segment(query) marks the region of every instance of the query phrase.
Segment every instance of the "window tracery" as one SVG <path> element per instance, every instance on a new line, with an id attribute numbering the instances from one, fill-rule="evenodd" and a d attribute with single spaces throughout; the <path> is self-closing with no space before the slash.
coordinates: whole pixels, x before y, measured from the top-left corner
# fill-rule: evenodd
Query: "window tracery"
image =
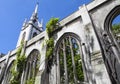
<path id="1" fill-rule="evenodd" d="M 67 34 L 69 35 L 67 35 L 62 39 L 58 45 L 59 45 L 57 50 L 57 54 L 58 60 L 57 59 L 58 63 L 59 71 L 58 73 L 60 74 L 60 84 L 78 84 L 84 81 L 84 76 L 82 63 L 82 59 L 80 54 L 81 52 L 80 47 L 80 43 L 74 36 Z"/>
<path id="2" fill-rule="evenodd" d="M 106 18 L 104 27 L 105 29 L 102 33 L 102 31 L 101 29 L 102 35 L 102 39 L 101 37 L 102 41 L 101 42 L 103 46 L 102 45 L 103 49 L 102 48 L 103 52 L 102 51 L 103 55 L 104 61 L 106 65 L 107 70 L 112 83 L 115 84 L 119 84 L 120 82 L 120 75 L 117 73 L 120 73 L 118 66 L 119 68 L 120 66 L 120 58 L 119 54 L 120 56 L 120 52 L 119 37 L 119 31 L 120 33 L 119 29 L 120 29 L 119 27 L 114 27 L 117 25 L 114 25 L 114 21 L 119 18 L 120 12 L 120 6 L 116 6 L 115 8 L 111 10 L 111 11 Z"/>
<path id="3" fill-rule="evenodd" d="M 10 81 L 12 77 L 12 73 L 11 72 L 14 62 L 12 62 L 8 68 L 4 78 L 5 78 L 3 82 L 3 84 L 10 84 Z"/>
<path id="4" fill-rule="evenodd" d="M 40 63 L 39 62 L 39 52 L 37 50 L 33 50 L 30 55 L 29 57 L 28 55 L 28 60 L 27 60 L 25 72 L 26 72 L 25 75 L 25 79 L 28 81 L 26 82 L 30 81 L 29 82 L 32 80 L 34 82 L 37 75 L 39 76 L 38 73 L 38 67 Z"/>

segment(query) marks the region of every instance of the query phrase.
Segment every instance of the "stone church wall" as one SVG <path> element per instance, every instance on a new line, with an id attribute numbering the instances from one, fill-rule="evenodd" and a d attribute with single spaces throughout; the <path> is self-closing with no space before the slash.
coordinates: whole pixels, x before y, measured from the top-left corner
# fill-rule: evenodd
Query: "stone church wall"
<path id="1" fill-rule="evenodd" d="M 79 8 L 77 11 L 60 21 L 60 31 L 59 29 L 54 31 L 54 42 L 55 42 L 54 46 L 56 49 L 58 43 L 64 34 L 68 34 L 70 33 L 74 34 L 79 37 L 80 41 L 81 48 L 82 52 L 82 58 L 84 61 L 84 65 L 86 68 L 86 70 L 84 70 L 84 75 L 86 75 L 86 76 L 84 84 L 111 84 L 111 82 L 105 65 L 102 54 L 101 48 L 99 42 L 98 36 L 96 35 L 96 31 L 99 32 L 102 28 L 104 31 L 104 23 L 107 16 L 110 11 L 115 7 L 119 5 L 120 5 L 120 1 L 118 0 L 110 0 L 112 1 L 104 0 L 94 0 L 94 1 L 87 5 L 84 5 L 80 7 Z M 51 69 L 50 73 L 47 73 L 46 70 L 46 47 L 45 42 L 48 37 L 46 31 L 44 31 L 38 35 L 30 40 L 26 42 L 25 49 L 25 56 L 28 58 L 33 50 L 38 50 L 40 54 L 39 58 L 40 62 L 39 69 L 39 76 L 36 78 L 35 83 L 36 84 L 60 84 L 57 76 L 57 64 L 53 64 L 51 67 Z M 8 54 L 0 58 L 0 83 L 3 84 L 6 78 L 7 70 L 11 64 L 16 58 L 17 47 L 16 49 L 9 52 L 8 53 Z M 56 57 L 58 56 L 56 55 L 55 55 Z M 46 82 L 45 80 L 46 78 Z"/>

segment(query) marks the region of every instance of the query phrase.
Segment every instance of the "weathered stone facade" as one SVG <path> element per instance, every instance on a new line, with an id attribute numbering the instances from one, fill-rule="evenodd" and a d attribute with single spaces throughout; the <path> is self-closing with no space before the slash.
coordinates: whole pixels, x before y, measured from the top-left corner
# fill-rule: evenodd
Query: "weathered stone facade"
<path id="1" fill-rule="evenodd" d="M 119 72 L 120 72 L 118 67 L 120 66 L 119 62 L 120 56 L 119 47 L 113 45 L 117 45 L 117 44 L 114 39 L 113 40 L 111 36 L 110 38 L 111 31 L 110 33 L 110 25 L 109 21 L 112 21 L 115 17 L 116 15 L 120 14 L 120 1 L 118 0 L 95 0 L 93 1 L 87 5 L 80 6 L 78 10 L 72 14 L 65 18 L 59 22 L 59 28 L 54 31 L 54 42 L 55 42 L 54 46 L 55 48 L 54 53 L 53 60 L 50 60 L 54 63 L 50 66 L 50 70 L 49 73 L 46 69 L 47 65 L 45 58 L 46 60 L 46 46 L 45 42 L 48 37 L 46 31 L 42 31 L 42 23 L 39 23 L 37 16 L 37 12 L 38 4 L 29 22 L 24 22 L 20 35 L 16 49 L 9 51 L 9 53 L 4 56 L 0 58 L 0 84 L 9 84 L 10 78 L 11 77 L 10 70 L 12 66 L 13 61 L 16 59 L 16 54 L 17 50 L 20 45 L 20 41 L 24 39 L 25 43 L 25 47 L 23 49 L 27 58 L 27 61 L 26 66 L 22 74 L 21 83 L 21 84 L 25 84 L 26 80 L 30 78 L 30 73 L 31 67 L 34 67 L 34 63 L 36 61 L 31 59 L 33 59 L 32 57 L 36 55 L 35 52 L 39 53 L 39 56 L 37 53 L 39 60 L 38 64 L 39 70 L 36 75 L 35 78 L 35 84 L 63 84 L 61 83 L 60 74 L 60 64 L 59 62 L 60 60 L 58 52 L 59 52 L 59 47 L 63 42 L 63 46 L 64 46 L 64 40 L 66 37 L 73 38 L 76 40 L 79 45 L 80 50 L 80 54 L 83 68 L 84 77 L 84 81 L 82 82 L 76 82 L 72 83 L 68 82 L 70 77 L 66 78 L 68 73 L 64 72 L 65 77 L 64 82 L 66 84 L 76 84 L 74 83 L 81 84 L 120 84 L 119 79 L 120 77 Z M 63 47 L 64 49 L 63 48 L 63 53 L 65 53 L 65 51 L 64 52 L 65 47 Z M 74 76 L 74 81 L 76 80 Z M 110 48 L 107 47 L 110 46 Z"/>

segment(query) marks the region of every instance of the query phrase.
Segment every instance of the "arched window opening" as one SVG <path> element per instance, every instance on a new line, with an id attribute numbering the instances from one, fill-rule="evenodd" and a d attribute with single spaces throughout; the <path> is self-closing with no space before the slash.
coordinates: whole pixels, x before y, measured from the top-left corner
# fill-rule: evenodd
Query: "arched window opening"
<path id="1" fill-rule="evenodd" d="M 57 60 L 58 59 L 57 61 L 59 61 L 58 65 L 59 69 L 60 79 L 60 84 L 78 84 L 84 82 L 84 75 L 83 70 L 82 61 L 80 53 L 81 49 L 80 51 L 80 43 L 74 36 L 67 34 L 69 35 L 67 35 L 63 38 L 62 39 L 58 45 L 59 45 L 57 51 L 57 58 L 58 56 Z"/>
<path id="2" fill-rule="evenodd" d="M 24 41 L 25 40 L 26 32 L 24 32 L 22 36 L 22 41 Z"/>
<path id="3" fill-rule="evenodd" d="M 10 81 L 12 77 L 12 72 L 11 71 L 14 64 L 14 62 L 12 62 L 8 68 L 6 74 L 5 73 L 3 84 L 10 84 Z"/>
<path id="4" fill-rule="evenodd" d="M 120 45 L 120 14 L 118 15 L 113 19 L 112 24 L 112 29 L 111 29 L 114 36 L 119 45 Z"/>
<path id="5" fill-rule="evenodd" d="M 120 71 L 119 69 L 120 65 L 120 5 L 117 6 L 111 10 L 109 14 L 107 16 L 105 20 L 104 27 L 105 30 L 104 30 L 101 43 L 102 43 L 103 49 L 102 47 L 103 51 L 102 49 L 103 56 L 107 71 L 108 71 L 109 76 L 112 83 L 113 84 L 119 84 L 120 82 L 120 73 L 119 75 Z"/>
<path id="6" fill-rule="evenodd" d="M 33 34 L 33 37 L 37 36 L 37 33 L 35 31 Z"/>
<path id="7" fill-rule="evenodd" d="M 36 79 L 40 74 L 39 75 L 39 71 L 38 68 L 40 67 L 38 67 L 40 63 L 39 58 L 39 51 L 35 50 L 34 49 L 28 57 L 28 59 L 26 65 L 26 71 L 24 72 L 26 72 L 24 76 L 25 76 L 26 83 L 29 84 L 30 82 L 34 83 Z"/>

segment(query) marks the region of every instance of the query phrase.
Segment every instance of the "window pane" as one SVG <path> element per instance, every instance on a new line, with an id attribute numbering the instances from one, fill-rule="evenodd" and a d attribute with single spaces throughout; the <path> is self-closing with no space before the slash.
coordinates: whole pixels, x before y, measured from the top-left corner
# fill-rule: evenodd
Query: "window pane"
<path id="1" fill-rule="evenodd" d="M 76 40 L 72 38 L 72 42 L 74 54 L 74 58 L 76 67 L 76 75 L 78 80 L 78 84 L 80 81 L 84 81 L 84 76 L 82 66 L 82 61 L 80 57 L 80 49 L 78 44 Z"/>
<path id="2" fill-rule="evenodd" d="M 70 84 L 73 84 L 74 82 L 74 76 L 73 71 L 72 58 L 70 50 L 70 47 L 67 46 L 66 49 L 66 60 L 67 64 L 68 76 L 68 80 Z"/>
<path id="3" fill-rule="evenodd" d="M 63 40 L 62 38 L 60 45 L 59 46 L 59 52 L 58 50 L 59 54 L 59 58 L 60 70 L 60 84 L 65 84 L 68 78 L 68 83 L 71 84 L 75 84 L 77 82 L 79 84 L 79 83 L 84 81 L 84 76 L 82 66 L 82 61 L 80 55 L 79 41 L 78 41 L 74 38 L 71 36 L 66 36 L 66 38 L 65 36 Z M 67 69 L 64 68 L 66 67 Z"/>
<path id="4" fill-rule="evenodd" d="M 59 53 L 60 65 L 60 78 L 61 84 L 63 84 L 65 80 L 65 76 L 63 75 L 65 75 L 64 66 L 64 60 L 62 48 Z"/>
<path id="5" fill-rule="evenodd" d="M 38 58 L 39 54 L 38 51 L 33 51 L 30 55 L 28 59 L 27 64 L 26 70 L 27 70 L 26 74 L 26 78 L 27 82 L 28 83 L 32 81 L 32 83 L 34 83 L 36 79 L 35 79 L 38 74 L 38 65 L 37 65 L 39 62 Z"/>
<path id="6" fill-rule="evenodd" d="M 112 32 L 117 42 L 120 44 L 120 13 L 118 16 L 113 19 L 112 26 Z"/>

